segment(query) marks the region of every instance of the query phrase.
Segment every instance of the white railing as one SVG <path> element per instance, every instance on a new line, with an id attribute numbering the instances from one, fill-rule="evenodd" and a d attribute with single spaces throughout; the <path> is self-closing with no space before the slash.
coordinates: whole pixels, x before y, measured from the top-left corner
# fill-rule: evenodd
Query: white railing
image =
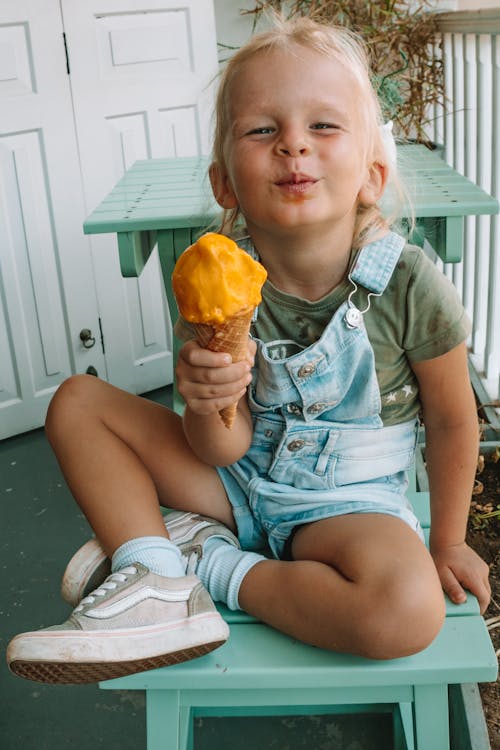
<path id="1" fill-rule="evenodd" d="M 444 66 L 446 103 L 444 108 L 436 108 L 429 135 L 437 144 L 444 144 L 446 161 L 492 195 L 499 199 L 500 182 L 500 8 L 493 10 L 454 12 L 439 15 L 439 25 L 442 36 L 442 54 Z M 472 321 L 473 329 L 470 342 L 472 362 L 490 399 L 497 400 L 500 394 L 500 240 L 498 216 L 466 218 L 464 257 L 463 264 L 446 265 L 443 269 L 456 285 Z"/>

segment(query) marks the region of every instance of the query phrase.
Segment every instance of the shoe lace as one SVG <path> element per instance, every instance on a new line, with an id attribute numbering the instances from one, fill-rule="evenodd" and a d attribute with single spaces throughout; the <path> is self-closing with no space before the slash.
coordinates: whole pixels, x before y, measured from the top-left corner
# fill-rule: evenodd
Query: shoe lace
<path id="1" fill-rule="evenodd" d="M 186 570 L 185 575 L 191 575 L 196 573 L 197 566 L 203 555 L 202 545 L 194 545 L 186 549 L 183 550 L 183 556 L 186 560 Z"/>
<path id="2" fill-rule="evenodd" d="M 74 609 L 74 613 L 77 613 L 83 610 L 86 605 L 94 603 L 97 598 L 106 596 L 107 593 L 115 589 L 127 580 L 129 576 L 137 574 L 137 568 L 134 566 L 127 566 L 117 572 L 110 574 L 98 588 L 81 600 L 78 606 Z"/>

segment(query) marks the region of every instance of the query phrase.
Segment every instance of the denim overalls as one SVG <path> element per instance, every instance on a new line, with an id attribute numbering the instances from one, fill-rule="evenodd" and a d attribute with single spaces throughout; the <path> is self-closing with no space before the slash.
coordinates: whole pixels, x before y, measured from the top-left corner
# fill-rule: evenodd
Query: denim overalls
<path id="1" fill-rule="evenodd" d="M 372 348 L 363 321 L 363 313 L 367 311 L 371 295 L 381 295 L 389 282 L 404 245 L 404 239 L 393 233 L 362 248 L 349 275 L 353 288 L 348 298 L 331 318 L 320 339 L 304 350 L 286 359 L 270 359 L 263 342 L 257 339 L 256 364 L 248 398 L 254 424 L 253 442 L 247 454 L 231 466 L 218 469 L 232 505 L 242 549 L 260 549 L 268 544 L 275 557 L 281 558 L 286 541 L 296 525 L 347 513 L 378 512 L 397 516 L 405 521 L 421 535 L 421 529 L 404 494 L 407 487 L 406 472 L 413 460 L 417 428 L 416 420 L 384 428 L 380 415 L 381 403 Z M 360 311 L 354 304 L 358 283 L 370 292 L 366 308 Z"/>

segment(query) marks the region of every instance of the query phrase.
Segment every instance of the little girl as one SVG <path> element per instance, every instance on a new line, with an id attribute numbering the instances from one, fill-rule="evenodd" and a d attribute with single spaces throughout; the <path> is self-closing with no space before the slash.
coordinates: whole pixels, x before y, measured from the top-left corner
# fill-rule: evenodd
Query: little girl
<path id="1" fill-rule="evenodd" d="M 454 289 L 422 252 L 391 231 L 378 206 L 394 166 L 382 136 L 380 111 L 361 42 L 344 30 L 300 18 L 255 36 L 230 59 L 220 83 L 211 182 L 215 197 L 224 210 L 223 229 L 266 267 L 268 275 L 245 362 L 233 363 L 228 355 L 200 349 L 186 323 L 176 329 L 184 342 L 177 365 L 177 385 L 187 405 L 182 418 L 162 406 L 121 391 L 95 377 L 75 376 L 61 386 L 50 405 L 46 429 L 66 480 L 97 536 L 73 557 L 63 580 L 63 595 L 76 607 L 65 624 L 16 636 L 8 648 L 8 663 L 15 674 L 46 682 L 90 682 L 189 659 L 223 644 L 229 632 L 211 600 L 244 610 L 285 633 L 319 647 L 385 660 L 414 653 L 432 643 L 444 620 L 444 590 L 455 604 L 465 601 L 465 588 L 477 596 L 483 612 L 489 600 L 488 567 L 464 542 L 478 446 L 477 417 L 468 374 L 465 340 L 470 328 Z M 419 411 L 424 415 L 433 525 L 428 550 L 405 492 L 414 454 Z M 237 400 L 239 409 L 232 430 L 225 429 L 217 412 Z M 159 505 L 176 510 L 164 518 Z"/>

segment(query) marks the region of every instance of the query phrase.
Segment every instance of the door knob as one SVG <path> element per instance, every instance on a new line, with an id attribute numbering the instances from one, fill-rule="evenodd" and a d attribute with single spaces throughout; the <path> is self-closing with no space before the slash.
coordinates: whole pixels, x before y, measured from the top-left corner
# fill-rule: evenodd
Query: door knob
<path id="1" fill-rule="evenodd" d="M 96 340 L 92 335 L 92 333 L 90 329 L 85 328 L 80 331 L 79 337 L 83 344 L 84 348 L 88 349 L 92 348 L 95 344 Z"/>

